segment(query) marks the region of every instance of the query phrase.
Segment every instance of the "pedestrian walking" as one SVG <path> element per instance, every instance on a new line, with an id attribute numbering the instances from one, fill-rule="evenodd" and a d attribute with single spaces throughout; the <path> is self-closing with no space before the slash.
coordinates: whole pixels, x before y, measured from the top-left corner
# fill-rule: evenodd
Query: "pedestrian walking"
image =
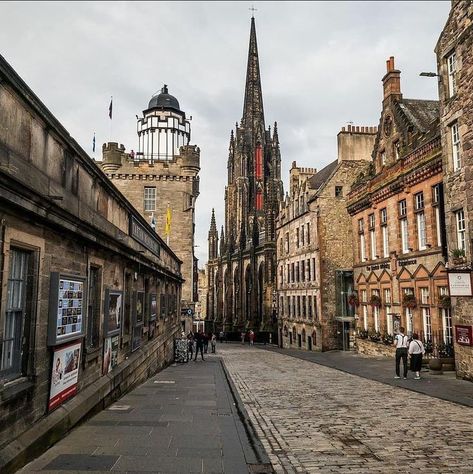
<path id="1" fill-rule="evenodd" d="M 421 372 L 423 354 L 425 353 L 425 349 L 422 341 L 420 341 L 417 333 L 414 333 L 411 341 L 409 347 L 408 351 L 411 358 L 410 361 L 410 370 L 415 372 L 414 380 L 420 380 L 420 370 Z"/>
<path id="2" fill-rule="evenodd" d="M 188 343 L 188 350 L 190 355 L 190 359 L 194 358 L 193 357 L 194 345 L 194 335 L 192 331 L 190 331 L 187 337 Z"/>
<path id="3" fill-rule="evenodd" d="M 202 330 L 201 330 L 195 335 L 196 347 L 194 361 L 196 361 L 199 350 L 200 350 L 201 355 L 201 359 L 204 360 L 204 352 L 203 354 L 204 346 L 204 335 Z"/>
<path id="4" fill-rule="evenodd" d="M 245 340 L 245 333 L 243 330 L 241 333 L 241 343 L 244 344 Z"/>
<path id="5" fill-rule="evenodd" d="M 216 353 L 216 341 L 217 339 L 215 334 L 212 334 L 211 339 L 211 347 L 212 353 Z"/>
<path id="6" fill-rule="evenodd" d="M 220 331 L 219 336 L 220 341 L 221 343 L 224 342 L 225 336 L 225 335 L 224 331 Z"/>
<path id="7" fill-rule="evenodd" d="M 250 346 L 254 345 L 255 334 L 251 329 L 249 332 L 249 344 Z"/>
<path id="8" fill-rule="evenodd" d="M 204 353 L 207 354 L 208 352 L 209 339 L 209 335 L 208 335 L 204 333 L 203 335 L 203 339 Z"/>
<path id="9" fill-rule="evenodd" d="M 408 347 L 408 336 L 404 334 L 405 330 L 402 326 L 399 333 L 394 337 L 394 345 L 396 346 L 395 365 L 396 374 L 395 379 L 400 379 L 400 362 L 402 358 L 403 364 L 403 378 L 407 380 L 407 375 L 408 367 L 407 363 Z"/>

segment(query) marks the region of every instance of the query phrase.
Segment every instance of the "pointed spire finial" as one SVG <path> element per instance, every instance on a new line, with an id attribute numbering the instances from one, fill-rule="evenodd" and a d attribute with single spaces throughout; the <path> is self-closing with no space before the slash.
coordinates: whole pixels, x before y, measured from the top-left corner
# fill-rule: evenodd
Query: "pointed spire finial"
<path id="1" fill-rule="evenodd" d="M 254 12 L 258 10 L 253 6 L 255 5 L 252 5 L 250 9 L 249 7 L 249 10 L 252 11 L 252 17 L 250 18 L 254 19 Z"/>

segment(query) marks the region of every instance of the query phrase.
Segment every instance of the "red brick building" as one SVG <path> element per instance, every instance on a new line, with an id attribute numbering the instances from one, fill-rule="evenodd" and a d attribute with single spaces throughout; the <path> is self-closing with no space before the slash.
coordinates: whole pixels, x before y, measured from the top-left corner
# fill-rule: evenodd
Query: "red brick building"
<path id="1" fill-rule="evenodd" d="M 387 62 L 387 74 L 382 78 L 384 95 L 381 116 L 372 156 L 371 172 L 360 176 L 353 186 L 348 198 L 348 210 L 352 218 L 354 241 L 354 270 L 355 294 L 351 301 L 357 305 L 358 327 L 364 337 L 368 334 L 374 339 L 393 335 L 399 326 L 404 326 L 408 333 L 419 332 L 426 341 L 452 343 L 452 330 L 450 310 L 442 306 L 443 296 L 448 294 L 445 266 L 445 246 L 442 175 L 442 157 L 439 126 L 439 105 L 437 101 L 404 99 L 401 92 L 399 70 L 395 69 L 393 56 Z"/>

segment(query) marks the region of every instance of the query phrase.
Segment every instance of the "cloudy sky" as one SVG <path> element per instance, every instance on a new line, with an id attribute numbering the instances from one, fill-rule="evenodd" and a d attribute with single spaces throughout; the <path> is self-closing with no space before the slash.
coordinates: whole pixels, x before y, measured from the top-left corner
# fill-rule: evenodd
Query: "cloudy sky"
<path id="1" fill-rule="evenodd" d="M 137 149 L 136 114 L 141 115 L 152 95 L 166 83 L 170 93 L 177 97 L 183 110 L 192 117 L 192 142 L 201 148 L 201 189 L 196 212 L 196 253 L 202 266 L 207 260 L 207 235 L 211 211 L 214 206 L 219 228 L 224 219 L 224 194 L 229 135 L 234 123 L 241 120 L 250 23 L 250 2 L 213 2 L 0 2 L 0 52 L 88 153 L 92 155 L 92 138 L 95 130 L 99 151 L 105 141 L 119 141 L 128 149 Z M 400 71 L 402 92 L 406 98 L 437 99 L 437 79 L 419 77 L 420 71 L 436 71 L 434 47 L 449 12 L 450 2 L 360 2 L 254 2 L 266 122 L 268 126 L 277 120 L 283 163 L 283 179 L 286 187 L 290 165 L 294 160 L 300 165 L 321 168 L 337 157 L 336 136 L 341 127 L 352 121 L 354 125 L 378 125 L 382 93 L 381 79 L 386 70 L 385 60 L 392 54 Z M 112 94 L 114 98 L 113 130 L 108 117 L 108 107 Z"/>

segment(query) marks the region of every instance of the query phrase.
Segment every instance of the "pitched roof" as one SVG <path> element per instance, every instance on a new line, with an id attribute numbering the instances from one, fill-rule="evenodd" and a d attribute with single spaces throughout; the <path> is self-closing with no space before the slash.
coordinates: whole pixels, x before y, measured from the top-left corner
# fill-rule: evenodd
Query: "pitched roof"
<path id="1" fill-rule="evenodd" d="M 402 99 L 396 103 L 397 105 L 409 123 L 416 129 L 422 133 L 428 132 L 432 127 L 435 120 L 439 118 L 439 101 L 429 100 L 406 99 Z"/>
<path id="2" fill-rule="evenodd" d="M 318 190 L 330 177 L 334 171 L 338 164 L 338 160 L 335 160 L 323 168 L 314 175 L 309 178 L 309 181 L 311 189 Z"/>

